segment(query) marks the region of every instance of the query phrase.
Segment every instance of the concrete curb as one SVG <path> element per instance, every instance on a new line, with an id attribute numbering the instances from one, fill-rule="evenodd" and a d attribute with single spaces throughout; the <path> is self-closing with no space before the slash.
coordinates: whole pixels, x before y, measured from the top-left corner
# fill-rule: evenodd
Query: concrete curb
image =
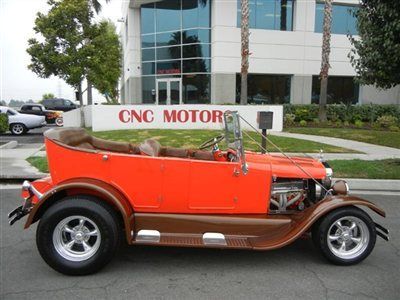
<path id="1" fill-rule="evenodd" d="M 16 141 L 10 141 L 5 144 L 0 146 L 0 149 L 13 149 L 17 147 L 18 146 L 18 142 Z"/>

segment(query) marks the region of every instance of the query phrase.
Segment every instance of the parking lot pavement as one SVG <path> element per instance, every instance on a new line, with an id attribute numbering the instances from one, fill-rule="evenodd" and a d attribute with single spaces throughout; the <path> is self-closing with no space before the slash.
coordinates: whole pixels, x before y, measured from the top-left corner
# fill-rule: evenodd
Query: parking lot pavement
<path id="1" fill-rule="evenodd" d="M 20 144 L 33 144 L 44 143 L 44 141 L 43 132 L 49 129 L 54 127 L 54 125 L 48 125 L 44 127 L 31 130 L 26 134 L 21 136 L 15 136 L 8 132 L 4 134 L 0 134 L 0 141 L 3 142 L 16 141 Z"/>
<path id="2" fill-rule="evenodd" d="M 18 189 L 1 190 L 0 214 L 1 218 L 1 299 L 107 299 L 184 299 L 193 298 L 220 299 L 224 298 L 237 299 L 366 299 L 398 299 L 400 290 L 400 196 L 391 196 L 371 195 L 364 197 L 383 207 L 388 213 L 388 217 L 384 219 L 372 214 L 375 219 L 391 230 L 391 242 L 387 243 L 381 239 L 377 240 L 376 248 L 369 257 L 359 265 L 348 267 L 333 266 L 324 261 L 314 249 L 310 240 L 300 240 L 285 248 L 269 252 L 151 247 L 122 247 L 115 259 L 102 271 L 94 275 L 82 277 L 70 277 L 59 274 L 46 265 L 39 255 L 35 245 L 35 226 L 27 230 L 22 230 L 24 219 L 10 228 L 7 224 L 6 213 L 20 203 Z"/>

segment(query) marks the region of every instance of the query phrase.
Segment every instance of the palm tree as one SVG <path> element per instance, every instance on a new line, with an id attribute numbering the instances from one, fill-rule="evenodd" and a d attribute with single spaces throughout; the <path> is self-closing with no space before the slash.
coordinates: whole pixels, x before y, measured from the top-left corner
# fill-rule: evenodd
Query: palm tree
<path id="1" fill-rule="evenodd" d="M 99 14 L 102 8 L 102 6 L 100 2 L 101 1 L 95 0 L 89 0 L 91 7 L 93 7 L 93 8 L 97 15 L 98 14 Z M 109 0 L 105 0 L 106 3 L 108 3 L 111 1 Z"/>
<path id="2" fill-rule="evenodd" d="M 332 0 L 325 0 L 324 13 L 323 26 L 322 49 L 321 69 L 320 74 L 320 86 L 319 109 L 319 121 L 323 122 L 327 121 L 326 111 L 327 97 L 328 77 L 328 73 L 330 66 L 329 62 L 330 48 L 331 31 L 332 15 Z"/>
<path id="3" fill-rule="evenodd" d="M 241 85 L 240 104 L 244 105 L 247 104 L 248 99 L 247 98 L 247 91 L 248 87 L 247 82 L 249 63 L 249 0 L 241 0 Z"/>

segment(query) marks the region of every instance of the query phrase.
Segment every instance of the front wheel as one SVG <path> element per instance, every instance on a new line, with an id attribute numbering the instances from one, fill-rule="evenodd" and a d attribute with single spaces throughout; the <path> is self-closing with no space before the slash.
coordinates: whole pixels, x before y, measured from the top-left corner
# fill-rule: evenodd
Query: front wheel
<path id="1" fill-rule="evenodd" d="M 358 208 L 354 207 L 344 207 L 333 211 L 325 216 L 322 220 L 315 225 L 313 229 L 312 236 L 315 245 L 329 261 L 335 264 L 342 265 L 350 265 L 359 263 L 367 257 L 372 251 L 375 245 L 376 239 L 376 231 L 374 223 L 370 217 L 365 212 Z"/>
<path id="2" fill-rule="evenodd" d="M 116 214 L 108 205 L 93 197 L 85 196 L 75 196 L 71 197 L 67 197 L 49 208 L 44 214 L 40 221 L 37 231 L 36 241 L 39 252 L 48 265 L 57 271 L 69 275 L 84 275 L 94 273 L 106 265 L 112 258 L 118 247 L 120 239 L 120 231 Z"/>

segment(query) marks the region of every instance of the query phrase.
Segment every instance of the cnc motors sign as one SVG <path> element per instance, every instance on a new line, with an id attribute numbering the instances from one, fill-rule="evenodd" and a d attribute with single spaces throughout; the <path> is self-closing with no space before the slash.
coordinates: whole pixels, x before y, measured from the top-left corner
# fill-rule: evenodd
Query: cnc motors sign
<path id="1" fill-rule="evenodd" d="M 257 111 L 272 111 L 274 114 L 273 127 L 272 131 L 281 131 L 283 122 L 283 106 L 246 106 L 224 105 L 172 105 L 168 106 L 160 105 L 125 105 L 108 106 L 93 106 L 92 113 L 92 126 L 94 131 L 125 129 L 222 129 L 223 114 L 227 111 L 237 111 L 257 129 Z M 242 122 L 243 129 L 250 129 L 250 126 Z"/>

